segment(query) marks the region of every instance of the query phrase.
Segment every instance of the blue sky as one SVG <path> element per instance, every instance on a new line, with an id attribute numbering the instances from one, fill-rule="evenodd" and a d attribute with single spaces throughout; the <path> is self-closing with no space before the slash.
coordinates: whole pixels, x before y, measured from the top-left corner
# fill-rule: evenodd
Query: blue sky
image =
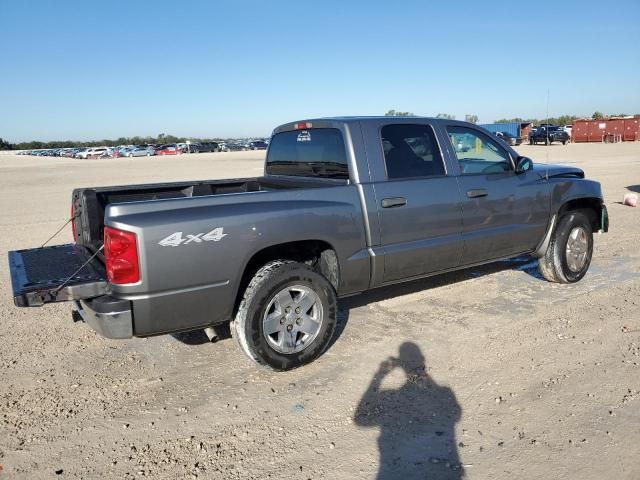
<path id="1" fill-rule="evenodd" d="M 379 115 L 392 108 L 424 115 L 451 113 L 462 119 L 465 114 L 477 114 L 484 123 L 503 117 L 544 117 L 548 87 L 550 91 L 550 114 L 640 113 L 640 1 L 555 1 L 551 2 L 481 1 L 231 1 L 27 1 L 0 0 L 0 136 L 11 141 L 115 138 L 119 136 L 166 134 L 214 137 L 268 135 L 277 124 L 308 117 L 340 115 Z"/>

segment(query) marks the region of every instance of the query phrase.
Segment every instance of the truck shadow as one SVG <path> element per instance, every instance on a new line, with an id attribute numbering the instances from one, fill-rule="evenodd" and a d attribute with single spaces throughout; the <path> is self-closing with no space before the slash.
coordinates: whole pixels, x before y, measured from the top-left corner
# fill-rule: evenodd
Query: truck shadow
<path id="1" fill-rule="evenodd" d="M 537 260 L 526 257 L 516 257 L 510 259 L 479 266 L 437 275 L 407 282 L 374 289 L 356 296 L 346 298 L 341 300 L 341 304 L 347 308 L 357 308 L 367 304 L 382 301 L 395 297 L 466 281 L 507 270 L 521 271 L 536 279 L 544 280 L 539 272 Z"/>
<path id="2" fill-rule="evenodd" d="M 390 357 L 382 362 L 361 399 L 354 414 L 354 423 L 360 427 L 379 428 L 378 446 L 379 450 L 379 467 L 376 478 L 380 480 L 403 479 L 440 479 L 459 480 L 465 475 L 459 457 L 454 427 L 461 417 L 461 408 L 452 390 L 437 383 L 427 372 L 426 360 L 417 344 L 405 341 L 400 347 L 398 357 Z M 398 388 L 384 389 L 383 380 L 396 369 L 402 370 L 405 382 Z"/>
<path id="3" fill-rule="evenodd" d="M 529 257 L 523 256 L 479 266 L 451 272 L 434 276 L 374 289 L 355 296 L 340 299 L 336 332 L 327 350 L 340 338 L 346 327 L 351 309 L 359 308 L 369 304 L 379 302 L 393 298 L 471 280 L 503 271 L 512 270 L 523 272 L 537 280 L 545 281 L 538 269 L 538 261 Z"/>
<path id="4" fill-rule="evenodd" d="M 340 299 L 336 332 L 328 348 L 330 349 L 343 332 L 346 327 L 351 309 L 382 301 L 396 297 L 466 281 L 507 270 L 521 271 L 534 278 L 544 280 L 538 271 L 537 260 L 523 256 L 479 266 L 389 286 L 377 288 L 352 297 Z M 211 342 L 202 329 L 186 332 L 170 334 L 173 338 L 186 345 L 200 345 Z M 232 337 L 227 323 L 216 328 L 218 335 L 215 341 L 223 341 Z"/>

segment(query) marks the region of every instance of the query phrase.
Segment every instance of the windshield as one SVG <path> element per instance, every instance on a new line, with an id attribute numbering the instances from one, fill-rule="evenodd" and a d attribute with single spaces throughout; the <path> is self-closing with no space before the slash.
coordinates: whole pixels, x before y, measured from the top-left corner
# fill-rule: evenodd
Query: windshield
<path id="1" fill-rule="evenodd" d="M 273 175 L 285 175 L 348 179 L 349 175 L 345 147 L 342 134 L 338 129 L 328 128 L 318 128 L 316 129 L 300 130 L 283 132 L 275 135 L 271 140 L 266 161 L 266 173 Z"/>

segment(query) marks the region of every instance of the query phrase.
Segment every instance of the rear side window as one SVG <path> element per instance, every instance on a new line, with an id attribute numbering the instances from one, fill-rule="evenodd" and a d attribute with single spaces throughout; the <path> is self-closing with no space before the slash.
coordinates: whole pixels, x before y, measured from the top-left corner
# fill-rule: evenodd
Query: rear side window
<path id="1" fill-rule="evenodd" d="M 317 128 L 315 129 L 289 131 L 276 134 L 271 140 L 266 161 L 266 173 L 273 175 L 286 175 L 348 179 L 349 175 L 344 140 L 340 130 L 331 128 Z"/>
<path id="2" fill-rule="evenodd" d="M 409 178 L 433 176 L 440 176 L 445 174 L 443 162 L 432 128 L 427 125 L 405 124 L 394 124 L 383 127 L 381 131 L 382 142 L 388 178 L 393 179 Z"/>

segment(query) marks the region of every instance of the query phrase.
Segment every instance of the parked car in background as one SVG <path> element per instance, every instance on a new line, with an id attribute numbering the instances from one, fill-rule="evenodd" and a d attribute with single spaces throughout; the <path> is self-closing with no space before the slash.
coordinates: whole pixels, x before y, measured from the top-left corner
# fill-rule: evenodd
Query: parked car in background
<path id="1" fill-rule="evenodd" d="M 131 157 L 147 156 L 151 156 L 156 154 L 155 150 L 151 147 L 145 146 L 138 146 L 122 151 L 121 154 L 122 156 Z"/>
<path id="2" fill-rule="evenodd" d="M 250 150 L 266 150 L 268 146 L 268 144 L 264 141 L 253 141 L 248 144 Z"/>
<path id="3" fill-rule="evenodd" d="M 109 149 L 106 147 L 91 147 L 77 153 L 75 158 L 80 158 L 85 159 L 102 157 L 107 155 Z"/>
<path id="4" fill-rule="evenodd" d="M 176 144 L 166 144 L 160 146 L 155 149 L 155 154 L 158 155 L 175 155 L 181 152 Z"/>
<path id="5" fill-rule="evenodd" d="M 199 152 L 216 152 L 220 151 L 219 144 L 216 142 L 199 142 Z"/>
<path id="6" fill-rule="evenodd" d="M 529 135 L 529 143 L 533 145 L 541 142 L 548 145 L 554 142 L 559 142 L 565 145 L 570 141 L 570 136 L 562 127 L 556 126 L 550 126 L 546 124 L 541 126 L 532 131 Z"/>
<path id="7" fill-rule="evenodd" d="M 246 150 L 245 146 L 241 144 L 237 143 L 224 143 L 224 145 L 221 149 L 221 151 L 228 152 L 235 151 L 239 151 Z"/>
<path id="8" fill-rule="evenodd" d="M 199 153 L 199 143 L 190 143 L 182 142 L 176 144 L 181 153 Z"/>
<path id="9" fill-rule="evenodd" d="M 522 137 L 518 137 L 514 136 L 507 132 L 495 132 L 495 135 L 499 138 L 503 140 L 507 145 L 512 146 L 516 146 L 522 144 Z"/>
<path id="10" fill-rule="evenodd" d="M 87 148 L 84 148 L 80 149 L 74 153 L 74 158 L 87 158 L 83 156 L 86 151 L 90 149 Z M 39 152 L 38 152 L 33 153 L 38 156 Z"/>
<path id="11" fill-rule="evenodd" d="M 572 125 L 566 125 L 562 128 L 569 134 L 570 139 L 572 135 Z"/>

